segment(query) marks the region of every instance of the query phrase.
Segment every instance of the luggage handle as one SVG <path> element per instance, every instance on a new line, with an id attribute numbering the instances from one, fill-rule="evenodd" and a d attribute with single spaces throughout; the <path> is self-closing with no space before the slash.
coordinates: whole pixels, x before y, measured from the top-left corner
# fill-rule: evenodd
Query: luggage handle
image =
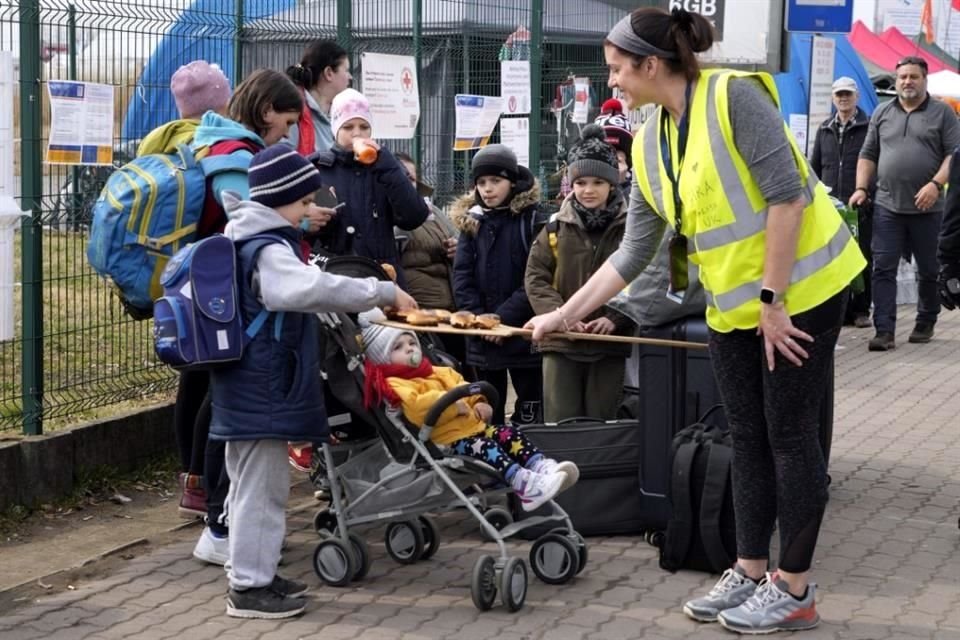
<path id="1" fill-rule="evenodd" d="M 698 419 L 697 423 L 705 424 L 707 419 L 718 410 L 722 410 L 725 406 L 721 403 L 717 403 L 711 407 Z"/>
<path id="2" fill-rule="evenodd" d="M 573 417 L 564 418 L 553 423 L 559 426 L 575 422 L 581 422 L 585 421 L 590 422 L 605 422 L 602 420 L 597 418 L 586 416 L 577 416 Z"/>

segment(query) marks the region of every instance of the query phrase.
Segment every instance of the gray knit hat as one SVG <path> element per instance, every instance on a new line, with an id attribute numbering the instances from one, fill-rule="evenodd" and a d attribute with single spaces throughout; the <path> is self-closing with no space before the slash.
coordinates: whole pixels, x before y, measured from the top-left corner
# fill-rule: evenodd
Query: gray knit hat
<path id="1" fill-rule="evenodd" d="M 602 127 L 593 123 L 583 128 L 581 139 L 573 144 L 568 154 L 567 174 L 571 182 L 581 177 L 595 177 L 605 180 L 613 185 L 618 185 L 620 181 L 619 172 L 619 164 L 615 149 L 605 140 L 606 135 Z"/>
<path id="2" fill-rule="evenodd" d="M 474 156 L 471 166 L 471 175 L 474 185 L 481 176 L 497 176 L 505 178 L 513 182 L 517 182 L 519 175 L 517 155 L 507 146 L 500 144 L 486 145 Z"/>
<path id="3" fill-rule="evenodd" d="M 382 312 L 376 308 L 358 315 L 358 323 L 361 328 L 361 333 L 363 341 L 366 359 L 375 364 L 389 364 L 391 350 L 398 339 L 405 334 L 411 335 L 414 339 L 418 341 L 416 334 L 412 331 L 371 323 L 376 320 L 386 319 Z"/>

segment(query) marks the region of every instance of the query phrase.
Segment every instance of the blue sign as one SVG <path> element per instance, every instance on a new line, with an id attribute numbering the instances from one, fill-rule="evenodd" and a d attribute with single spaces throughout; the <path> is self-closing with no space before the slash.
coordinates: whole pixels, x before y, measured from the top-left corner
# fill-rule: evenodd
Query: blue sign
<path id="1" fill-rule="evenodd" d="M 852 30 L 853 14 L 853 0 L 786 0 L 786 30 L 790 32 L 836 33 L 848 33 Z"/>

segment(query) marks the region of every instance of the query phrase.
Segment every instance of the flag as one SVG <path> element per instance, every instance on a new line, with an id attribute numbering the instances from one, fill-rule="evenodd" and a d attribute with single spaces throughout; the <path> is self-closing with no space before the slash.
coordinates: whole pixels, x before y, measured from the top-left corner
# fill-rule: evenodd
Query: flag
<path id="1" fill-rule="evenodd" d="M 952 0 L 951 5 L 953 9 L 960 11 L 960 0 Z"/>
<path id="2" fill-rule="evenodd" d="M 935 39 L 933 24 L 932 7 L 932 0 L 925 0 L 922 9 L 920 18 L 921 26 L 925 39 L 928 44 L 933 43 Z M 953 7 L 960 3 L 960 0 L 952 0 Z"/>

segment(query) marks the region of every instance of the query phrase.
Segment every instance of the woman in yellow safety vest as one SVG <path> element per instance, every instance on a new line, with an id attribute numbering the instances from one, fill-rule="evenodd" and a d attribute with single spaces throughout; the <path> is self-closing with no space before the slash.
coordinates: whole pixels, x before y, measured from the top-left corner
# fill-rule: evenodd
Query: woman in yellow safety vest
<path id="1" fill-rule="evenodd" d="M 688 260 L 697 264 L 706 295 L 711 357 L 734 442 L 732 485 L 737 533 L 737 561 L 706 596 L 685 603 L 684 612 L 695 620 L 718 621 L 729 630 L 752 633 L 813 628 L 819 622 L 808 574 L 827 498 L 826 461 L 818 439 L 820 413 L 844 311 L 846 287 L 866 264 L 856 243 L 780 117 L 776 88 L 769 74 L 700 69 L 695 54 L 709 49 L 715 36 L 707 19 L 681 9 L 639 8 L 614 26 L 604 44 L 610 87 L 618 87 L 630 109 L 652 102 L 660 107 L 645 124 L 633 143 L 634 180 L 625 234 L 619 249 L 563 307 L 531 319 L 534 340 L 568 327 L 602 305 L 643 271 L 666 232 L 670 235 L 670 298 L 682 298 L 686 287 Z M 780 526 L 780 556 L 776 573 L 766 573 L 774 522 Z"/>

